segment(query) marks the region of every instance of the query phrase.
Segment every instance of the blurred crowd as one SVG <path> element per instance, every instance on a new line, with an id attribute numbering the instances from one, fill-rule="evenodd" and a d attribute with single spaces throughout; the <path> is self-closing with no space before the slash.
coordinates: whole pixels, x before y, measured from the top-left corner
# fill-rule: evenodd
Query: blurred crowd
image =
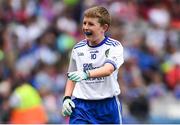
<path id="1" fill-rule="evenodd" d="M 180 123 L 180 113 L 179 109 L 180 101 L 180 0 L 0 0 L 0 112 L 0 123 L 12 123 L 12 113 L 20 104 L 18 93 L 22 93 L 22 98 L 27 91 L 23 89 L 26 92 L 20 92 L 18 88 L 24 84 L 32 86 L 38 93 L 40 97 L 42 105 L 47 115 L 47 119 L 44 123 L 58 124 L 67 123 L 67 118 L 62 117 L 61 112 L 63 94 L 67 77 L 66 76 L 71 49 L 77 42 L 83 39 L 83 35 L 81 29 L 82 14 L 85 9 L 94 5 L 103 5 L 108 9 L 112 17 L 111 27 L 107 35 L 120 41 L 124 48 L 124 52 L 125 62 L 121 68 L 119 74 L 119 81 L 121 88 L 121 94 L 119 97 L 123 105 L 124 123 Z M 32 101 L 34 105 L 34 99 L 27 95 Z"/>

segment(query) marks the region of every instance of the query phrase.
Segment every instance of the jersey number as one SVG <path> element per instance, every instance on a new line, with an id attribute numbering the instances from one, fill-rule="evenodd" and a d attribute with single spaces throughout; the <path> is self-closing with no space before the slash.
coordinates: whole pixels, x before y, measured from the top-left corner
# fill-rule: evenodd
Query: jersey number
<path id="1" fill-rule="evenodd" d="M 91 54 L 91 59 L 96 59 L 96 54 Z"/>

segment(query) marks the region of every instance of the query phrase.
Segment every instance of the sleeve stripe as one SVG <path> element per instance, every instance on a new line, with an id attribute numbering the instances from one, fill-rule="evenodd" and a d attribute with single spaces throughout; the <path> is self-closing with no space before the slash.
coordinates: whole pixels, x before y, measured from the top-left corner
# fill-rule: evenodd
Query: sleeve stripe
<path id="1" fill-rule="evenodd" d="M 113 65 L 114 66 L 114 70 L 118 69 L 117 68 L 117 67 L 114 61 L 110 60 L 106 60 L 104 64 L 107 63 L 109 63 Z"/>
<path id="2" fill-rule="evenodd" d="M 112 41 L 107 40 L 107 43 L 111 43 L 114 47 L 115 45 L 116 44 Z"/>
<path id="3" fill-rule="evenodd" d="M 111 47 L 111 45 L 116 46 L 110 43 L 106 42 L 105 43 L 106 45 L 110 45 Z"/>
<path id="4" fill-rule="evenodd" d="M 118 45 L 119 45 L 121 44 L 117 41 L 112 39 L 108 39 L 107 42 L 112 43 L 117 46 Z"/>
<path id="5" fill-rule="evenodd" d="M 83 40 L 79 42 L 74 46 L 74 49 L 84 46 L 88 43 L 87 42 L 86 40 Z"/>
<path id="6" fill-rule="evenodd" d="M 81 44 L 83 45 L 75 46 L 74 49 L 78 49 L 77 48 L 85 46 L 87 44 Z"/>
<path id="7" fill-rule="evenodd" d="M 87 44 L 85 42 L 80 42 L 75 45 Z"/>

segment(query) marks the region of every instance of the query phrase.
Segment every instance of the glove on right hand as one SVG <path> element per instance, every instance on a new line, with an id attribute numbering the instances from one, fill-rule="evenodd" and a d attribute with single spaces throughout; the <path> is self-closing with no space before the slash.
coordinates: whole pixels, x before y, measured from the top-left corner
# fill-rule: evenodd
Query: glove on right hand
<path id="1" fill-rule="evenodd" d="M 73 71 L 75 72 L 70 72 L 66 75 L 68 75 L 68 79 L 69 79 L 75 82 L 79 82 L 83 80 L 85 80 L 89 78 L 89 72 L 87 71 L 83 72 L 85 71 Z"/>

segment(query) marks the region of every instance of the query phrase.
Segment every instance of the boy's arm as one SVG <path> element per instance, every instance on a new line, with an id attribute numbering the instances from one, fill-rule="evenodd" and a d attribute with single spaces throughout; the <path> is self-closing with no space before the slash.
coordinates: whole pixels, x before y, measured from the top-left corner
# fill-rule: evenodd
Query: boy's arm
<path id="1" fill-rule="evenodd" d="M 64 96 L 72 96 L 73 91 L 75 86 L 74 82 L 68 79 L 66 85 L 65 90 L 65 92 Z"/>
<path id="2" fill-rule="evenodd" d="M 65 90 L 64 97 L 67 96 L 72 96 L 73 91 L 75 86 L 75 83 L 71 80 L 67 79 Z M 74 55 L 74 51 L 72 50 L 69 64 L 68 72 L 69 72 L 77 70 L 76 63 L 74 59 L 72 58 L 76 55 Z"/>
<path id="3" fill-rule="evenodd" d="M 102 66 L 102 67 L 91 70 L 89 70 L 89 77 L 103 77 L 111 75 L 111 74 L 114 70 L 114 66 L 112 64 L 108 63 L 107 63 Z"/>
<path id="4" fill-rule="evenodd" d="M 78 82 L 82 80 L 85 80 L 91 77 L 103 77 L 111 75 L 111 73 L 115 70 L 114 66 L 110 63 L 105 63 L 103 66 L 92 70 L 84 71 L 86 72 L 82 71 L 77 71 L 68 73 L 68 79 L 74 81 L 74 82 Z"/>
<path id="5" fill-rule="evenodd" d="M 67 80 L 66 87 L 65 88 L 65 92 L 63 100 L 62 115 L 65 116 L 70 116 L 71 115 L 73 110 L 71 109 L 75 108 L 75 104 L 74 103 L 71 99 L 71 98 L 75 85 L 71 80 Z"/>

